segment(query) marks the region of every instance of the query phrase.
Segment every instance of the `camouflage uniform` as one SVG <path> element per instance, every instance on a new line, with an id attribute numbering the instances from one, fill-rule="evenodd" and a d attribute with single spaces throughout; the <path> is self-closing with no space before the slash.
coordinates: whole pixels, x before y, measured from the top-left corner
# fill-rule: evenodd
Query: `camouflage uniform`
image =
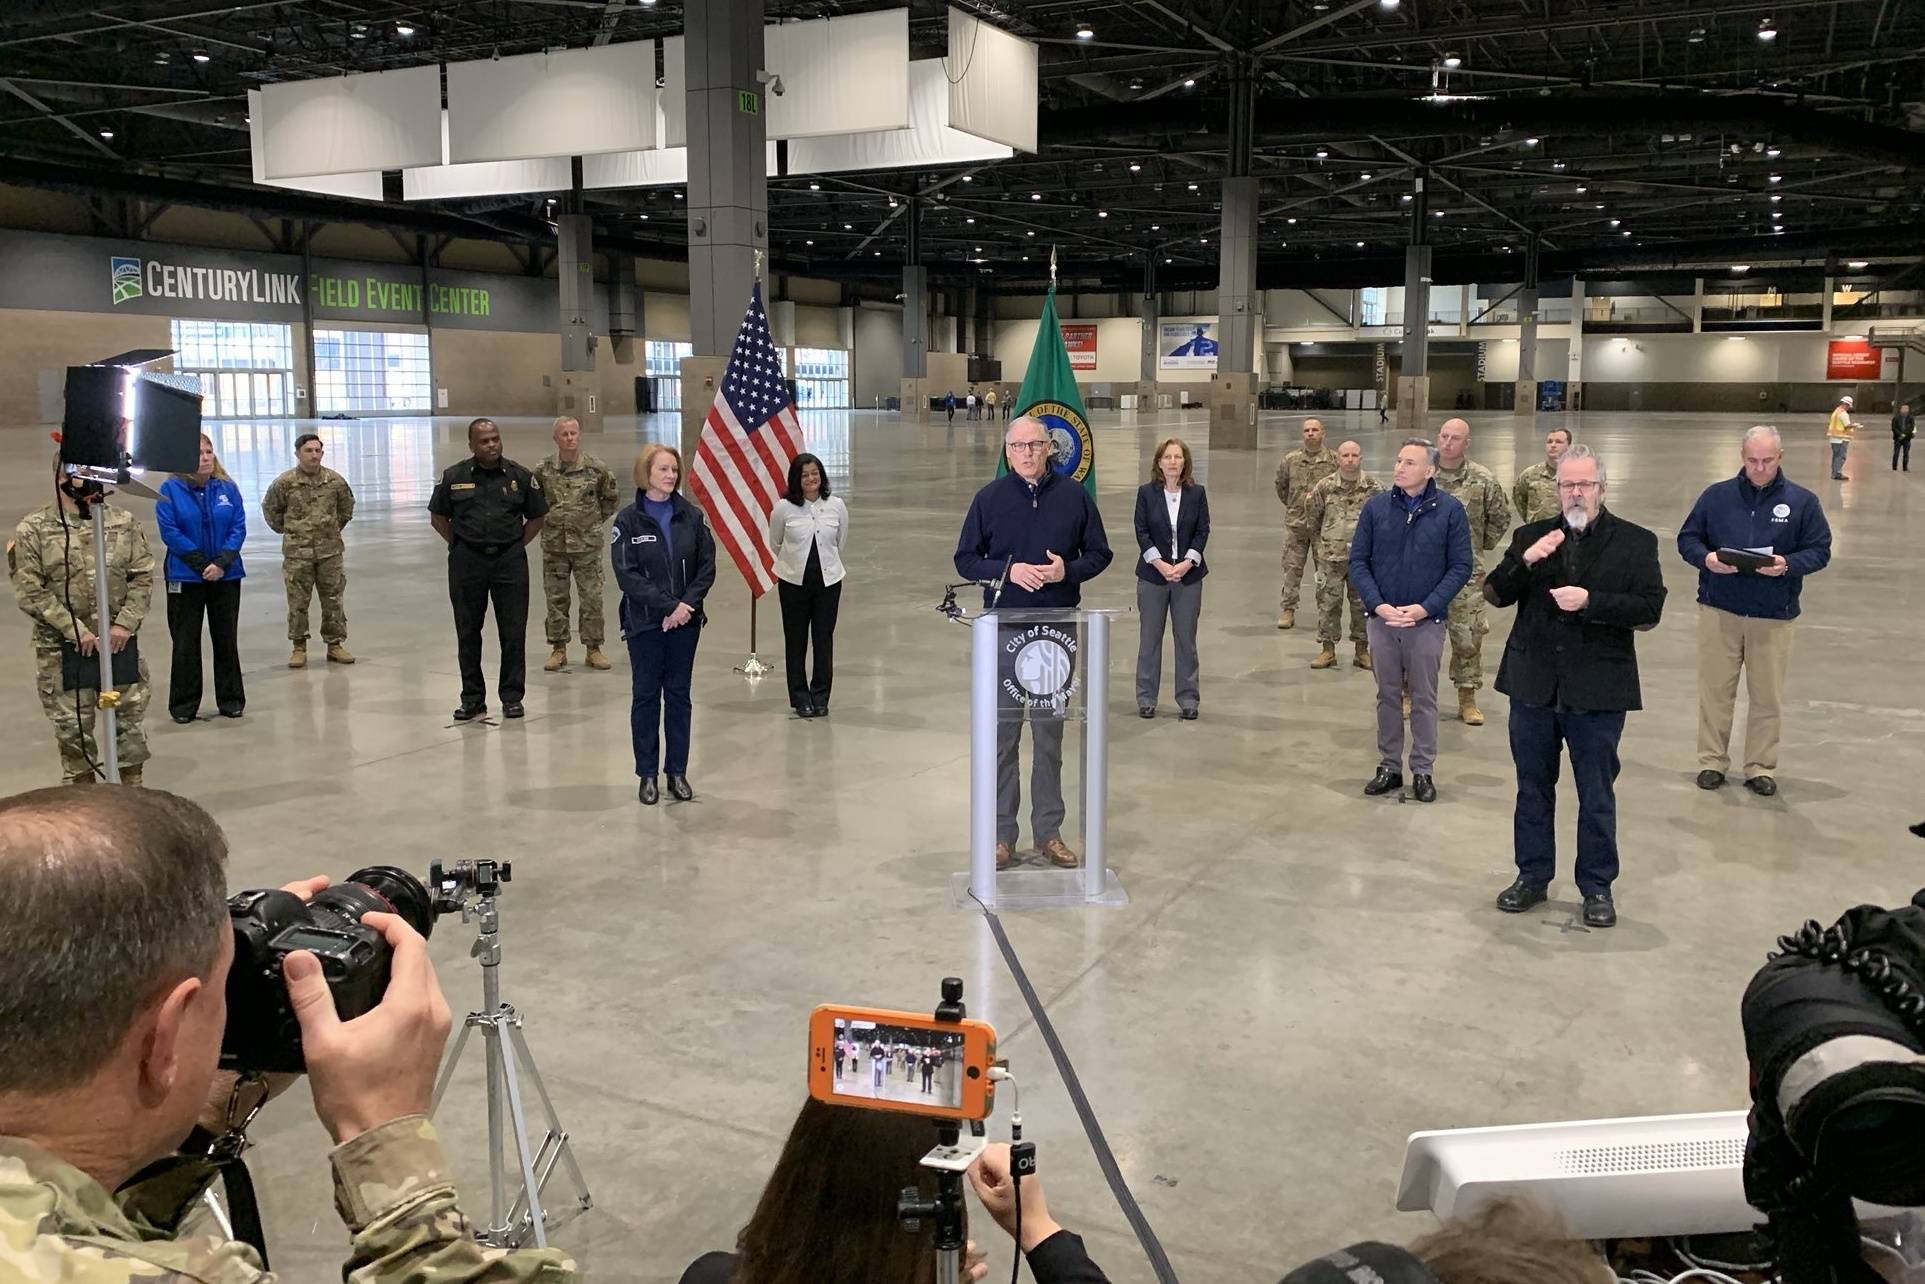
<path id="1" fill-rule="evenodd" d="M 309 603 L 318 589 L 322 611 L 321 638 L 332 646 L 346 639 L 344 544 L 341 531 L 353 516 L 355 500 L 350 486 L 341 475 L 323 466 L 311 477 L 297 467 L 284 472 L 270 485 L 261 505 L 269 527 L 283 536 L 283 553 L 288 609 L 288 637 L 296 643 L 304 643 L 309 634 Z"/>
<path id="2" fill-rule="evenodd" d="M 27 1140 L 0 1137 L 0 1280 L 100 1284 L 274 1284 L 252 1247 L 214 1235 L 180 1235 L 179 1230 L 216 1173 L 205 1161 L 185 1160 L 111 1194 L 89 1176 Z M 428 1284 L 560 1284 L 578 1279 L 574 1262 L 558 1249 L 502 1251 L 480 1247 L 471 1237 L 471 1228 L 458 1207 L 447 1160 L 432 1125 L 421 1115 L 391 1121 L 336 1148 L 331 1154 L 336 1208 L 352 1235 L 350 1252 L 341 1276 L 349 1284 L 419 1281 Z"/>
<path id="3" fill-rule="evenodd" d="M 56 733 L 63 773 L 70 779 L 89 779 L 103 759 L 94 735 L 98 694 L 91 688 L 75 691 L 63 690 L 62 643 L 76 642 L 76 622 L 81 632 L 93 632 L 107 646 L 107 630 L 97 627 L 94 546 L 91 524 L 67 512 L 64 530 L 61 510 L 51 504 L 27 516 L 18 526 L 8 554 L 16 596 L 21 609 L 33 619 L 32 633 L 39 697 Z M 151 603 L 155 564 L 145 535 L 128 512 L 108 505 L 105 512 L 109 570 L 109 604 L 113 623 L 137 635 Z M 138 681 L 116 688 L 119 694 L 116 742 L 120 767 L 139 768 L 150 756 L 141 721 L 149 700 L 148 670 L 144 657 L 138 663 Z"/>
<path id="4" fill-rule="evenodd" d="M 1366 500 L 1384 490 L 1382 482 L 1365 472 L 1353 483 L 1333 474 L 1311 489 L 1304 508 L 1316 537 L 1315 552 L 1320 581 L 1317 589 L 1318 641 L 1332 647 L 1341 640 L 1344 599 L 1348 597 L 1351 641 L 1362 644 L 1366 641 L 1365 612 L 1359 592 L 1349 585 L 1347 577 L 1350 545 Z"/>
<path id="5" fill-rule="evenodd" d="M 1439 489 L 1456 497 L 1467 512 L 1473 555 L 1473 575 L 1452 601 L 1447 617 L 1451 654 L 1450 677 L 1460 691 L 1473 691 L 1482 687 L 1481 644 L 1489 629 L 1482 590 L 1485 554 L 1503 545 L 1511 526 L 1509 503 L 1501 485 L 1489 470 L 1468 459 L 1461 467 L 1451 471 L 1439 465 L 1434 476 Z"/>
<path id="6" fill-rule="evenodd" d="M 1275 486 L 1279 500 L 1286 508 L 1286 527 L 1282 561 L 1283 578 L 1280 599 L 1280 611 L 1294 612 L 1299 598 L 1301 581 L 1315 536 L 1315 530 L 1305 513 L 1305 506 L 1313 486 L 1338 470 L 1335 452 L 1326 448 L 1313 453 L 1301 448 L 1285 454 L 1276 472 Z"/>
<path id="7" fill-rule="evenodd" d="M 579 628 L 582 642 L 590 649 L 600 648 L 605 638 L 603 598 L 607 537 L 603 528 L 619 507 L 617 484 L 607 465 L 584 452 L 573 465 L 564 465 L 557 454 L 549 456 L 534 470 L 550 505 L 540 537 L 546 610 L 546 635 L 551 647 L 563 647 L 569 640 L 570 580 L 579 596 Z"/>
<path id="8" fill-rule="evenodd" d="M 1512 496 L 1517 523 L 1524 524 L 1556 516 L 1561 512 L 1557 491 L 1556 467 L 1548 462 L 1542 462 L 1527 469 L 1520 473 L 1513 487 Z"/>

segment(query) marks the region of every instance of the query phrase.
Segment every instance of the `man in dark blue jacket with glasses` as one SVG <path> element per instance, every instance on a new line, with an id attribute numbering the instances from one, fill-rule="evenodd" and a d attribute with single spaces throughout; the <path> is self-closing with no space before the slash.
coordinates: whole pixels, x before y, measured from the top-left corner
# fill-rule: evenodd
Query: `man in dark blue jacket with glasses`
<path id="1" fill-rule="evenodd" d="M 1420 802 L 1435 801 L 1433 774 L 1437 736 L 1437 689 L 1449 604 L 1474 570 L 1469 525 L 1463 504 L 1435 486 L 1435 447 L 1425 438 L 1409 438 L 1399 450 L 1393 472 L 1393 488 L 1365 502 L 1351 546 L 1348 576 L 1368 612 L 1367 631 L 1378 689 L 1377 714 L 1380 767 L 1363 792 L 1374 797 L 1403 787 L 1403 691 L 1409 689 L 1411 791 Z"/>

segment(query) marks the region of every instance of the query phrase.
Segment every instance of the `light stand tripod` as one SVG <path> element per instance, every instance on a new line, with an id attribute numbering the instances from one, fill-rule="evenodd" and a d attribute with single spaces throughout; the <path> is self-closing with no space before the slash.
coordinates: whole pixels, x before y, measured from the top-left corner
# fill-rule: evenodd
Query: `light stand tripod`
<path id="1" fill-rule="evenodd" d="M 104 494 L 97 494 L 85 499 L 75 496 L 76 505 L 91 522 L 94 557 L 96 605 L 96 657 L 99 668 L 99 687 L 96 694 L 99 717 L 95 741 L 101 752 L 101 768 L 104 780 L 110 783 L 120 783 L 117 735 L 120 694 L 114 683 L 112 666 L 113 652 L 109 634 L 113 619 L 109 603 L 109 582 Z M 107 484 L 124 480 L 118 470 L 80 467 L 72 470 L 73 475 L 85 481 Z"/>
<path id="2" fill-rule="evenodd" d="M 489 1224 L 474 1235 L 479 1242 L 498 1248 L 518 1248 L 531 1240 L 536 1247 L 547 1247 L 547 1232 L 591 1207 L 593 1200 L 522 1032 L 522 1016 L 512 1005 L 501 1001 L 498 974 L 501 956 L 497 897 L 513 872 L 509 862 L 460 861 L 446 874 L 437 860 L 430 873 L 438 913 L 459 912 L 465 924 L 473 913 L 479 924 L 479 936 L 471 952 L 482 968 L 483 1006 L 467 1015 L 461 1032 L 436 1084 L 430 1116 L 436 1113 L 470 1035 L 479 1027 L 485 1043 L 491 1200 Z M 576 1207 L 551 1219 L 542 1202 L 542 1194 L 557 1164 L 565 1165 L 577 1195 Z M 523 1073 L 540 1101 L 549 1128 L 537 1149 L 531 1150 L 522 1094 Z M 503 1135 L 504 1109 L 514 1137 L 521 1191 L 507 1204 Z"/>

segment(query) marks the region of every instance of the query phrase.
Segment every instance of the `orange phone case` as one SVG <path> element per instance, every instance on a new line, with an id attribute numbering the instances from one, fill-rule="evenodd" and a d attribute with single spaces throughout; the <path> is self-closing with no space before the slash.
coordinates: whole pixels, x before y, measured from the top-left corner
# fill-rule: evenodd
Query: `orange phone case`
<path id="1" fill-rule="evenodd" d="M 808 1078 L 811 1097 L 829 1104 L 913 1114 L 936 1119 L 974 1120 L 987 1119 L 994 1109 L 994 1086 L 988 1073 L 996 1053 L 996 1033 L 988 1023 L 977 1020 L 946 1022 L 921 1013 L 823 1004 L 815 1009 L 810 1017 Z M 904 1101 L 835 1092 L 835 1046 L 837 1020 L 870 1022 L 881 1025 L 959 1035 L 962 1040 L 962 1064 L 959 1078 L 961 1105 L 952 1109 L 929 1102 Z"/>

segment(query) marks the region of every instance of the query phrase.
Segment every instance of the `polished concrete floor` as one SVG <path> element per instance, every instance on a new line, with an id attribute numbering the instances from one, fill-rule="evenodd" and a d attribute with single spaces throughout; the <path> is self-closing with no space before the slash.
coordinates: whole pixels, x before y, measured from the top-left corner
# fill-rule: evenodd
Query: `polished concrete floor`
<path id="1" fill-rule="evenodd" d="M 1925 813 L 1925 684 L 1918 678 L 1925 600 L 1915 556 L 1925 518 L 1925 473 L 1889 473 L 1876 440 L 1857 449 L 1848 483 L 1825 481 L 1821 421 L 1787 424 L 1789 475 L 1818 489 L 1836 529 L 1835 562 L 1808 585 L 1792 670 L 1778 798 L 1694 789 L 1693 577 L 1668 542 L 1701 486 L 1736 472 L 1741 420 L 1700 416 L 1573 416 L 1610 467 L 1612 508 L 1660 531 L 1671 598 L 1663 626 L 1640 640 L 1647 705 L 1623 740 L 1621 926 L 1585 932 L 1567 879 L 1538 913 L 1500 916 L 1490 899 L 1510 878 L 1511 779 L 1502 697 L 1486 691 L 1487 727 L 1444 722 L 1435 806 L 1361 797 L 1374 763 L 1370 676 L 1348 668 L 1311 672 L 1314 629 L 1275 629 L 1280 516 L 1270 477 L 1299 420 L 1265 415 L 1258 452 L 1198 451 L 1215 518 L 1202 628 L 1203 718 L 1114 721 L 1111 858 L 1131 898 L 1127 908 L 1011 914 L 1006 921 L 1135 1192 L 1185 1280 L 1256 1284 L 1337 1243 L 1417 1235 L 1430 1220 L 1391 1209 L 1405 1136 L 1418 1129 L 1742 1107 L 1747 1099 L 1737 996 L 1777 934 L 1862 901 L 1902 902 L 1918 885 L 1924 848 L 1902 828 Z M 853 516 L 833 718 L 793 720 L 780 677 L 752 684 L 730 670 L 748 653 L 748 598 L 734 570 L 723 569 L 697 665 L 693 804 L 638 807 L 626 728 L 627 672 L 542 674 L 539 589 L 531 623 L 529 717 L 510 725 L 451 725 L 457 682 L 441 552 L 423 509 L 437 470 L 464 454 L 460 423 L 444 419 L 322 425 L 330 456 L 361 497 L 349 538 L 351 667 L 288 671 L 276 540 L 252 537 L 240 635 L 249 691 L 246 719 L 175 727 L 156 711 L 149 781 L 207 804 L 232 836 L 235 886 L 487 855 L 517 862 L 503 910 L 503 981 L 575 1142 L 598 1206 L 560 1236 L 599 1280 L 672 1279 L 691 1257 L 734 1242 L 805 1091 L 803 1045 L 809 1009 L 827 1000 L 926 1009 L 945 973 L 965 977 L 972 1011 L 999 1027 L 1054 1208 L 1119 1282 L 1152 1278 L 1094 1164 L 1058 1076 L 981 919 L 952 907 L 949 878 L 966 864 L 966 634 L 934 613 L 967 497 L 994 470 L 1000 426 L 820 412 L 805 427 Z M 321 1134 L 296 1095 L 262 1119 L 257 1164 L 276 1265 L 303 1284 L 334 1278 L 344 1239 L 329 1205 Z M 56 780 L 54 746 L 33 694 L 24 617 L 0 621 L 3 778 L 12 789 Z M 1160 436 L 1208 437 L 1201 413 L 1097 416 L 1102 506 L 1113 538 L 1128 542 L 1131 495 Z M 470 1060 L 442 1115 L 473 1215 L 487 1213 L 480 1062 Z M 252 506 L 290 456 L 296 423 L 219 425 L 219 449 Z M 16 515 L 43 501 L 48 444 L 40 431 L 0 431 L 0 508 Z M 1507 481 L 1540 455 L 1538 425 L 1476 415 L 1473 453 Z M 470 926 L 442 919 L 432 950 L 457 1010 L 480 1001 Z M 1383 471 L 1396 439 L 1372 414 L 1325 417 Z M 622 470 L 662 424 L 611 423 L 587 445 Z M 532 465 L 549 447 L 543 422 L 506 422 L 510 454 Z M 1129 606 L 1134 582 L 1121 558 L 1086 600 Z M 1123 714 L 1135 643 L 1119 636 L 1110 688 Z M 144 635 L 162 677 L 166 632 L 158 599 Z M 761 651 L 780 653 L 779 627 L 764 611 Z M 1493 676 L 1508 620 L 1499 615 L 1486 655 Z"/>

